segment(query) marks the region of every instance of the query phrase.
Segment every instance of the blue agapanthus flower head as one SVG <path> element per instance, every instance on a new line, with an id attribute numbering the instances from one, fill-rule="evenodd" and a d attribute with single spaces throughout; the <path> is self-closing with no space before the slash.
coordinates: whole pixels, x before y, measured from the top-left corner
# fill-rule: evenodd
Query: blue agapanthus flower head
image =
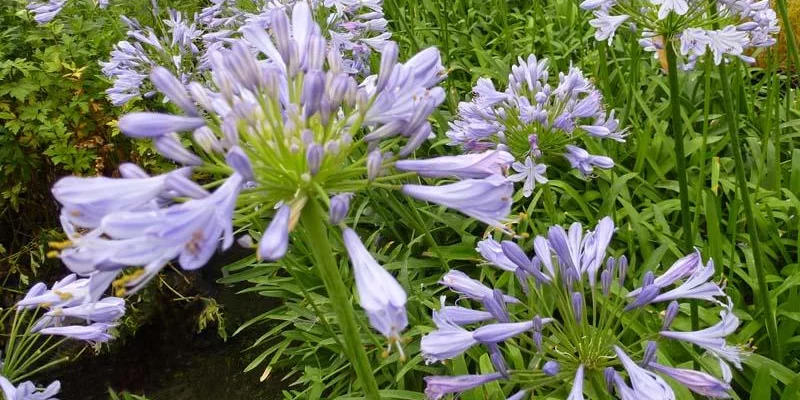
<path id="1" fill-rule="evenodd" d="M 139 96 L 151 97 L 157 93 L 157 89 L 147 80 L 150 73 L 157 65 L 166 68 L 184 84 L 196 78 L 201 69 L 203 44 L 202 39 L 203 32 L 196 22 L 196 17 L 188 17 L 179 11 L 169 10 L 169 18 L 163 20 L 158 31 L 150 27 L 144 26 L 135 19 L 123 17 L 123 21 L 128 27 L 128 40 L 121 41 L 115 45 L 109 61 L 101 63 L 103 74 L 113 81 L 113 86 L 105 92 L 113 105 L 120 106 Z"/>
<path id="2" fill-rule="evenodd" d="M 164 90 L 154 87 L 148 79 L 150 73 L 157 65 L 166 68 L 184 85 L 199 79 L 201 74 L 210 69 L 210 55 L 229 47 L 241 37 L 245 26 L 267 29 L 272 22 L 273 11 L 291 11 L 294 4 L 301 2 L 311 6 L 313 19 L 319 23 L 321 36 L 326 39 L 328 44 L 339 50 L 343 71 L 353 74 L 370 75 L 370 57 L 376 52 L 382 52 L 391 35 L 387 30 L 387 21 L 383 18 L 382 1 L 329 0 L 325 1 L 271 0 L 256 1 L 248 11 L 239 7 L 234 0 L 216 0 L 199 13 L 190 16 L 174 10 L 169 10 L 169 18 L 162 21 L 157 28 L 143 26 L 135 19 L 123 17 L 123 21 L 128 25 L 128 40 L 120 41 L 114 48 L 109 61 L 101 63 L 103 73 L 113 81 L 113 87 L 106 91 L 112 104 L 119 106 L 141 96 L 150 97 Z"/>
<path id="3" fill-rule="evenodd" d="M 467 152 L 481 152 L 491 149 L 498 149 L 511 154 L 513 158 L 511 181 L 524 182 L 523 189 L 525 196 L 530 196 L 536 184 L 547 183 L 546 170 L 549 164 L 564 158 L 584 176 L 590 176 L 596 168 L 607 169 L 613 166 L 613 160 L 608 157 L 590 154 L 579 146 L 583 140 L 600 139 L 624 140 L 624 132 L 620 130 L 613 111 L 608 112 L 602 102 L 602 96 L 592 83 L 577 68 L 570 68 L 567 73 L 560 73 L 557 79 L 551 80 L 547 60 L 530 55 L 527 59 L 520 58 L 518 64 L 512 67 L 507 88 L 502 91 L 497 90 L 490 79 L 480 78 L 473 89 L 475 96 L 472 101 L 459 103 L 458 119 L 451 123 L 447 134 L 452 145 L 459 145 Z"/>
<path id="4" fill-rule="evenodd" d="M 242 27 L 242 36 L 208 54 L 210 81 L 194 81 L 184 84 L 165 67 L 155 67 L 149 74 L 150 83 L 179 109 L 180 113 L 135 112 L 121 117 L 118 126 L 129 137 L 151 139 L 159 154 L 185 167 L 154 177 L 131 163 L 120 166 L 121 179 L 65 177 L 54 185 L 53 194 L 62 206 L 62 222 L 69 238 L 58 256 L 73 272 L 89 277 L 93 298 L 111 285 L 119 296 L 138 290 L 174 259 L 183 270 L 202 268 L 218 249 L 228 249 L 234 242 L 234 229 L 245 230 L 258 241 L 253 246 L 260 261 L 277 261 L 291 251 L 292 232 L 310 202 L 327 207 L 331 216 L 325 221 L 341 226 L 344 242 L 354 269 L 360 301 L 373 326 L 394 344 L 400 344 L 399 333 L 407 326 L 404 290 L 371 256 L 354 231 L 346 226 L 350 198 L 366 190 L 396 190 L 415 198 L 453 208 L 480 221 L 502 228 L 511 206 L 512 184 L 500 175 L 512 160 L 500 151 L 477 158 L 470 155 L 399 164 L 431 136 L 430 114 L 444 101 L 444 90 L 437 85 L 445 77 L 438 50 L 426 49 L 400 63 L 396 44 L 389 42 L 384 49 L 378 74 L 362 78 L 347 71 L 338 48 L 329 45 L 306 2 L 298 2 L 287 13 L 283 7 L 270 11 L 268 29 L 257 23 Z M 436 186 L 404 183 L 416 176 L 447 177 L 452 181 Z M 191 179 L 194 174 L 206 177 L 203 186 Z"/>
<path id="5" fill-rule="evenodd" d="M 90 279 L 79 279 L 76 274 L 71 274 L 56 282 L 49 290 L 43 282 L 33 285 L 23 299 L 17 303 L 18 310 L 40 308 L 45 312 L 30 326 L 30 332 L 48 335 L 56 335 L 94 343 L 105 342 L 113 338 L 109 331 L 125 313 L 125 300 L 117 297 L 104 297 L 98 300 L 105 288 L 94 287 Z"/>
<path id="6" fill-rule="evenodd" d="M 447 273 L 441 282 L 462 299 L 459 306 L 443 306 L 432 315 L 437 328 L 422 338 L 421 350 L 426 362 L 445 361 L 481 345 L 488 353 L 496 374 L 428 377 L 427 395 L 432 399 L 469 389 L 491 381 L 506 380 L 535 396 L 554 396 L 573 400 L 584 399 L 584 388 L 591 386 L 593 391 L 605 390 L 621 399 L 675 399 L 675 392 L 665 377 L 701 395 L 717 398 L 730 398 L 731 365 L 740 368 L 744 350 L 728 343 L 726 339 L 737 329 L 739 322 L 721 286 L 713 281 L 715 265 L 710 260 L 704 264 L 698 251 L 680 258 L 661 274 L 646 273 L 640 285 L 631 285 L 627 257 L 609 257 L 609 247 L 614 231 L 614 223 L 608 217 L 601 219 L 594 231 L 586 231 L 578 222 L 566 229 L 559 226 L 551 227 L 545 236 L 537 236 L 532 240 L 533 256 L 529 256 L 517 243 L 487 239 L 477 247 L 489 265 L 514 274 L 521 292 L 519 297 L 509 295 L 454 270 Z M 691 368 L 691 358 L 680 366 L 677 359 L 659 359 L 657 349 L 670 342 L 684 343 L 687 350 L 696 345 L 710 357 L 719 361 L 719 368 L 707 370 Z M 708 308 L 719 308 L 720 321 L 712 326 L 695 331 L 687 330 L 688 321 L 678 318 L 689 310 L 685 300 L 702 300 Z M 517 347 L 510 353 L 528 355 L 524 369 L 510 368 L 504 361 L 504 348 Z M 482 306 L 484 311 L 467 307 L 466 301 Z M 591 381 L 607 383 L 600 387 Z"/>
<path id="7" fill-rule="evenodd" d="M 658 56 L 658 51 L 664 49 L 665 40 L 673 41 L 683 57 L 683 69 L 692 69 L 698 60 L 707 53 L 712 55 L 714 63 L 718 65 L 724 60 L 737 58 L 749 63 L 754 62 L 753 52 L 759 48 L 771 46 L 777 42 L 775 37 L 780 30 L 776 14 L 770 7 L 770 2 L 762 0 L 716 0 L 713 13 L 708 1 L 686 0 L 644 0 L 631 3 L 612 0 L 585 0 L 579 5 L 582 9 L 592 11 L 594 17 L 589 24 L 595 28 L 595 39 L 612 41 L 619 27 L 627 22 L 638 28 L 642 36 L 640 42 L 645 50 L 654 52 Z"/>

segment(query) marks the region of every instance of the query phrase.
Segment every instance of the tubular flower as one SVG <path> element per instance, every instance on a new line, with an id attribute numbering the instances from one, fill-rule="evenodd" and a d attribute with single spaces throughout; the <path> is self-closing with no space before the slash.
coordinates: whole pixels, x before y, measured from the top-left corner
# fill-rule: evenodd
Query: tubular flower
<path id="1" fill-rule="evenodd" d="M 95 301 L 111 286 L 119 296 L 139 290 L 171 261 L 184 270 L 199 269 L 219 250 L 233 246 L 235 228 L 247 233 L 239 243 L 256 250 L 259 261 L 275 262 L 292 250 L 293 232 L 308 204 L 329 205 L 327 223 L 340 225 L 355 275 L 360 302 L 373 327 L 399 346 L 400 335 L 407 325 L 404 290 L 368 253 L 353 229 L 344 226 L 351 198 L 368 190 L 398 190 L 411 196 L 455 209 L 497 227 L 510 211 L 511 184 L 500 175 L 511 160 L 500 150 L 477 157 L 451 158 L 396 164 L 431 136 L 430 114 L 444 101 L 444 90 L 437 85 L 445 76 L 438 51 L 430 47 L 402 63 L 397 60 L 397 45 L 386 42 L 378 74 L 361 79 L 346 70 L 338 47 L 329 45 L 305 0 L 289 8 L 279 7 L 269 12 L 269 29 L 255 22 L 241 28 L 241 37 L 230 37 L 226 46 L 208 53 L 210 83 L 189 82 L 185 85 L 166 68 L 156 67 L 149 76 L 154 86 L 183 112 L 176 114 L 144 112 L 126 114 L 119 119 L 120 130 L 129 137 L 153 139 L 161 155 L 188 166 L 163 175 L 151 176 L 131 163 L 120 167 L 122 179 L 64 177 L 52 190 L 63 207 L 61 221 L 70 241 L 58 244 L 59 256 L 71 271 L 90 278 L 83 289 Z M 456 178 L 445 185 L 431 186 L 403 184 L 417 175 Z M 191 180 L 193 170 L 203 173 L 205 186 Z"/>
<path id="2" fill-rule="evenodd" d="M 518 64 L 512 67 L 507 88 L 501 92 L 497 90 L 491 80 L 481 77 L 473 89 L 475 96 L 472 101 L 459 103 L 458 119 L 451 123 L 447 133 L 451 145 L 460 145 L 464 151 L 486 153 L 490 148 L 507 153 L 515 173 L 508 178 L 516 182 L 524 182 L 523 193 L 527 196 L 531 195 L 536 184 L 544 184 L 548 181 L 545 175 L 547 164 L 564 157 L 584 176 L 591 175 L 594 167 L 605 169 L 613 167 L 613 159 L 593 155 L 574 145 L 587 138 L 608 139 L 624 142 L 624 132 L 618 130 L 618 123 L 612 111 L 608 114 L 603 106 L 601 93 L 575 68 L 559 75 L 557 86 L 551 87 L 547 59 L 539 60 L 531 54 L 526 60 L 520 58 Z"/>
<path id="3" fill-rule="evenodd" d="M 250 12 L 237 6 L 237 0 L 212 0 L 212 4 L 201 11 L 198 20 L 208 33 L 204 37 L 211 47 L 212 43 L 228 41 L 244 26 L 252 24 L 265 28 L 271 23 L 270 14 L 275 9 L 289 11 L 296 3 L 303 2 L 309 4 L 324 36 L 343 56 L 343 67 L 348 73 L 370 75 L 370 56 L 376 52 L 382 53 L 392 34 L 387 31 L 388 22 L 384 17 L 381 0 L 253 0 L 255 12 Z"/>
<path id="4" fill-rule="evenodd" d="M 38 283 L 32 286 L 28 293 L 17 305 L 18 309 L 39 307 L 47 311 L 30 327 L 31 332 L 54 335 L 59 335 L 79 340 L 94 342 L 105 342 L 113 338 L 108 332 L 125 313 L 125 300 L 117 297 L 105 297 L 98 300 L 94 300 L 91 288 L 91 279 L 78 279 L 76 274 L 70 274 L 53 285 L 51 289 L 47 289 L 45 283 Z"/>
<path id="5" fill-rule="evenodd" d="M 26 381 L 16 386 L 6 378 L 0 375 L 0 389 L 2 392 L 5 400 L 58 400 L 54 397 L 60 391 L 61 385 L 59 381 L 55 381 L 53 382 L 45 388 L 39 389 L 30 381 Z"/>
<path id="6" fill-rule="evenodd" d="M 771 46 L 776 43 L 776 36 L 780 29 L 776 15 L 767 1 L 751 0 L 716 0 L 713 14 L 707 4 L 688 0 L 642 0 L 630 3 L 613 0 L 585 0 L 579 5 L 582 9 L 593 12 L 594 17 L 589 23 L 595 30 L 595 39 L 606 40 L 611 43 L 618 28 L 624 23 L 629 21 L 637 27 L 641 27 L 642 36 L 639 42 L 646 51 L 654 52 L 658 56 L 658 50 L 663 49 L 665 38 L 672 41 L 683 57 L 683 69 L 693 69 L 698 59 L 707 53 L 712 54 L 714 63 L 718 66 L 722 61 L 738 58 L 749 63 L 755 62 L 752 53 L 755 49 Z M 714 24 L 722 27 L 717 29 Z"/>
<path id="7" fill-rule="evenodd" d="M 128 27 L 128 39 L 117 43 L 111 53 L 109 62 L 101 62 L 103 74 L 113 81 L 113 86 L 106 91 L 109 101 L 116 106 L 120 106 L 139 96 L 152 97 L 159 91 L 163 91 L 165 95 L 169 92 L 165 87 L 169 78 L 148 80 L 148 76 L 153 68 L 160 66 L 167 69 L 174 76 L 169 79 L 183 85 L 196 78 L 200 70 L 199 61 L 203 51 L 202 37 L 203 31 L 193 19 L 188 19 L 179 11 L 169 10 L 169 19 L 164 19 L 159 32 L 150 27 L 144 27 L 135 19 L 123 17 L 123 21 Z"/>
<path id="8" fill-rule="evenodd" d="M 722 309 L 720 323 L 695 332 L 667 331 L 680 312 L 678 301 L 692 299 L 704 300 L 712 307 L 722 305 L 716 297 L 725 297 L 722 289 L 710 280 L 713 276 L 713 262 L 703 265 L 699 251 L 678 260 L 659 277 L 649 271 L 638 288 L 625 286 L 628 267 L 626 256 L 610 257 L 608 253 L 614 230 L 613 221 L 607 217 L 600 220 L 594 231 L 586 231 L 577 223 L 566 229 L 556 226 L 550 228 L 546 237 L 539 236 L 532 239 L 533 256 L 528 256 L 520 245 L 505 240 L 499 246 L 491 238 L 478 247 L 489 263 L 496 265 L 515 265 L 517 269 L 501 268 L 501 272 L 513 272 L 529 301 L 503 301 L 503 294 L 455 270 L 448 272 L 440 282 L 461 295 L 462 300 L 482 305 L 484 311 L 474 310 L 463 303 L 458 306 L 444 305 L 433 313 L 437 329 L 421 338 L 421 351 L 427 362 L 446 361 L 480 344 L 484 345 L 500 378 L 521 384 L 534 397 L 566 396 L 570 399 L 584 399 L 583 391 L 591 377 L 604 376 L 609 396 L 616 387 L 616 395 L 624 399 L 664 400 L 675 399 L 675 392 L 663 377 L 668 377 L 703 395 L 722 398 L 729 397 L 730 363 L 740 367 L 742 353 L 738 347 L 727 344 L 725 338 L 739 326 L 730 304 Z M 723 379 L 716 378 L 710 371 L 678 369 L 659 364 L 657 346 L 665 340 L 680 340 L 699 346 L 721 361 Z M 529 354 L 534 371 L 509 369 L 504 363 L 494 361 L 505 346 L 511 354 Z M 664 326 L 663 330 L 630 332 L 627 327 L 633 322 L 643 329 Z M 512 286 L 515 280 L 497 279 Z M 535 386 L 525 387 L 526 381 L 537 382 Z M 702 288 L 703 297 L 694 288 Z M 592 390 L 601 389 L 592 383 Z"/>
<path id="9" fill-rule="evenodd" d="M 166 82 L 147 78 L 151 70 L 157 66 L 164 67 L 175 76 L 170 83 L 186 84 L 200 78 L 200 74 L 211 69 L 210 56 L 215 52 L 224 49 L 240 37 L 245 27 L 253 25 L 265 30 L 272 22 L 272 13 L 276 11 L 291 11 L 295 4 L 304 3 L 312 7 L 312 17 L 316 18 L 320 28 L 319 34 L 326 38 L 329 45 L 337 50 L 341 59 L 341 68 L 348 74 L 369 75 L 370 55 L 384 50 L 392 34 L 386 31 L 387 21 L 383 18 L 382 1 L 365 2 L 358 0 L 254 0 L 255 13 L 238 8 L 235 0 L 213 0 L 211 5 L 190 17 L 173 10 L 169 10 L 169 19 L 165 19 L 158 29 L 142 26 L 137 20 L 123 17 L 123 21 L 128 25 L 128 40 L 119 42 L 111 53 L 111 60 L 102 64 L 104 74 L 113 81 L 113 87 L 106 91 L 112 104 L 119 106 L 141 96 L 150 97 L 160 92 L 174 102 L 163 86 Z M 60 0 L 33 9 L 43 11 L 42 16 L 48 16 L 47 10 L 66 1 Z"/>
<path id="10" fill-rule="evenodd" d="M 405 292 L 398 282 L 382 267 L 375 261 L 354 231 L 346 227 L 343 232 L 343 239 L 353 268 L 360 305 L 364 308 L 369 318 L 371 325 L 389 340 L 389 351 L 392 345 L 396 345 L 401 354 L 401 358 L 405 357 L 402 351 L 400 334 L 408 324 L 405 306 L 407 298 Z"/>

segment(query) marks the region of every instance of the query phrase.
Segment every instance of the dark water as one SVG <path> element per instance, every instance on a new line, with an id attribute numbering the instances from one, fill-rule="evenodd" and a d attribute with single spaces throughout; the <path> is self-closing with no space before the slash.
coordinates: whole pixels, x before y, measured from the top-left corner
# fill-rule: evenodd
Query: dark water
<path id="1" fill-rule="evenodd" d="M 241 371 L 266 347 L 245 351 L 266 328 L 252 327 L 224 342 L 218 335 L 215 326 L 197 334 L 196 318 L 203 305 L 171 301 L 166 297 L 157 299 L 156 308 L 145 324 L 136 330 L 132 337 L 125 338 L 97 356 L 83 356 L 77 361 L 50 372 L 40 380 L 59 379 L 62 383 L 62 390 L 59 396 L 62 400 L 81 400 L 108 399 L 108 388 L 143 395 L 153 400 L 196 400 L 249 399 L 270 400 L 282 398 L 281 391 L 288 384 L 277 380 L 278 374 L 260 383 L 264 367 L 259 367 L 247 373 Z M 224 262 L 217 260 L 200 274 L 191 276 L 194 288 L 216 299 L 223 307 L 228 332 L 232 333 L 241 323 L 273 306 L 268 300 L 256 294 L 234 294 L 243 287 L 225 287 L 212 283 Z"/>

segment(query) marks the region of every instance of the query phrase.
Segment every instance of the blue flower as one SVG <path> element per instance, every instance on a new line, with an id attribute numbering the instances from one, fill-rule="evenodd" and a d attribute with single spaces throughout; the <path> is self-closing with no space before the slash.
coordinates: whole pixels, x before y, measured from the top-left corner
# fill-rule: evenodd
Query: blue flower
<path id="1" fill-rule="evenodd" d="M 44 389 L 37 389 L 35 385 L 30 381 L 26 381 L 15 387 L 7 378 L 0 376 L 0 389 L 2 392 L 5 400 L 58 400 L 53 396 L 57 395 L 60 390 L 60 381 L 54 381 Z"/>
<path id="2" fill-rule="evenodd" d="M 651 270 L 645 274 L 641 287 L 631 290 L 624 287 L 628 268 L 626 256 L 608 257 L 609 247 L 614 231 L 614 222 L 608 217 L 601 219 L 593 231 L 585 231 L 581 224 L 575 223 L 566 230 L 560 226 L 550 227 L 547 238 L 540 236 L 533 238 L 534 259 L 516 242 L 485 240 L 477 248 L 488 262 L 514 274 L 526 296 L 523 302 L 485 285 L 456 270 L 449 271 L 439 282 L 460 294 L 463 302 L 476 301 L 484 311 L 472 310 L 464 304 L 453 306 L 443 305 L 432 315 L 438 329 L 423 337 L 421 344 L 422 356 L 429 362 L 454 358 L 479 343 L 486 345 L 491 362 L 504 378 L 514 382 L 527 382 L 517 371 L 507 369 L 498 357 L 500 345 L 510 347 L 510 353 L 531 355 L 530 366 L 544 375 L 557 378 L 559 382 L 535 386 L 545 394 L 550 387 L 556 394 L 567 383 L 572 384 L 568 399 L 583 399 L 584 380 L 593 374 L 604 373 L 609 392 L 616 386 L 618 397 L 632 400 L 649 399 L 667 400 L 675 398 L 675 393 L 661 375 L 682 379 L 698 393 L 726 397 L 731 387 L 704 371 L 685 372 L 661 368 L 657 358 L 657 346 L 662 339 L 678 340 L 697 345 L 719 359 L 724 381 L 729 382 L 731 373 L 728 363 L 741 367 L 742 349 L 726 343 L 726 338 L 736 330 L 738 322 L 729 305 L 722 310 L 720 322 L 712 327 L 692 332 L 680 332 L 668 330 L 680 312 L 677 299 L 700 299 L 720 305 L 716 297 L 724 296 L 720 287 L 707 282 L 713 274 L 713 262 L 703 267 L 699 251 L 682 258 L 658 277 Z M 620 335 L 633 320 L 644 327 L 663 326 L 662 331 L 630 336 Z M 513 338 L 524 332 L 533 332 L 527 340 Z M 629 387 L 617 369 L 621 366 L 630 381 Z M 498 277 L 497 282 L 514 283 L 506 277 Z M 595 287 L 598 273 L 601 281 L 601 291 Z M 662 313 L 658 305 L 670 301 Z M 629 353 L 642 361 L 637 365 Z"/>
<path id="3" fill-rule="evenodd" d="M 503 378 L 503 374 L 499 372 L 489 374 L 477 375 L 447 376 L 431 376 L 425 377 L 426 386 L 425 393 L 429 400 L 438 400 L 448 394 L 459 393 Z"/>
<path id="4" fill-rule="evenodd" d="M 422 200 L 428 201 L 455 209 L 475 219 L 504 230 L 508 229 L 501 223 L 509 215 L 512 199 L 513 185 L 501 175 L 493 175 L 484 179 L 467 179 L 455 183 L 436 186 L 413 185 L 409 184 L 403 186 L 402 190 L 404 194 Z"/>
<path id="5" fill-rule="evenodd" d="M 389 339 L 389 347 L 396 345 L 401 354 L 401 358 L 404 358 L 401 346 L 402 341 L 400 334 L 406 327 L 408 323 L 405 306 L 407 298 L 405 292 L 394 277 L 378 264 L 365 247 L 355 232 L 349 228 L 344 228 L 343 233 L 343 238 L 354 272 L 356 287 L 359 297 L 359 303 L 366 312 L 373 327 Z"/>
<path id="6" fill-rule="evenodd" d="M 531 54 L 527 60 L 520 58 L 517 65 L 513 65 L 508 85 L 504 92 L 497 91 L 490 80 L 481 77 L 473 89 L 475 96 L 472 101 L 459 103 L 458 119 L 451 123 L 447 133 L 451 145 L 461 145 L 464 150 L 470 152 L 481 152 L 494 148 L 510 152 L 515 160 L 512 166 L 517 173 L 508 177 L 515 182 L 525 181 L 523 192 L 526 197 L 532 194 L 535 183 L 545 184 L 548 180 L 545 174 L 549 161 L 561 153 L 571 160 L 572 155 L 570 151 L 582 136 L 623 141 L 624 133 L 617 129 L 618 124 L 612 113 L 607 113 L 603 107 L 601 94 L 577 69 L 571 68 L 568 74 L 560 74 L 558 86 L 551 88 L 547 59 L 540 60 Z M 592 156 L 592 159 L 572 165 L 586 175 L 592 170 L 588 165 L 611 169 L 613 162 L 608 157 Z"/>

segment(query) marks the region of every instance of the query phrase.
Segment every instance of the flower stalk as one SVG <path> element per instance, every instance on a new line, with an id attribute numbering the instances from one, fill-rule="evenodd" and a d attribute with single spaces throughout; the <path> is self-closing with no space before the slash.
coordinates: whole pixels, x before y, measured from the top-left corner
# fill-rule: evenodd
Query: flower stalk
<path id="1" fill-rule="evenodd" d="M 345 345 L 345 350 L 355 370 L 364 391 L 365 399 L 370 400 L 380 399 L 377 383 L 375 379 L 365 350 L 361 341 L 353 307 L 329 243 L 328 233 L 325 224 L 327 217 L 316 200 L 310 200 L 303 209 L 300 218 L 300 223 L 305 230 L 309 238 L 314 244 L 310 246 L 314 260 L 327 291 L 334 311 L 341 326 Z"/>
<path id="2" fill-rule="evenodd" d="M 746 178 L 742 152 L 738 134 L 738 119 L 733 107 L 733 100 L 726 65 L 719 65 L 719 72 L 722 89 L 724 106 L 735 166 L 735 176 L 742 205 L 744 210 L 747 228 L 750 239 L 757 280 L 759 298 L 763 308 L 764 321 L 770 343 L 771 357 L 779 363 L 783 359 L 777 329 L 777 324 L 771 298 L 766 280 L 766 273 L 764 269 L 764 260 L 754 214 L 753 205 L 751 201 Z"/>
<path id="3" fill-rule="evenodd" d="M 694 237 L 692 233 L 692 222 L 690 209 L 686 167 L 686 156 L 684 146 L 684 138 L 679 96 L 680 96 L 680 88 L 678 80 L 678 70 L 677 59 L 673 40 L 667 39 L 665 44 L 669 89 L 670 87 L 671 129 L 675 143 L 675 150 L 681 212 L 681 218 L 683 230 L 683 244 L 682 251 L 686 253 L 691 252 L 694 247 Z M 697 329 L 699 325 L 697 303 L 690 303 L 690 316 L 693 329 Z"/>
<path id="4" fill-rule="evenodd" d="M 794 35 L 792 23 L 789 16 L 786 0 L 776 0 L 782 24 L 781 28 L 786 38 L 786 42 L 788 49 L 789 57 L 793 66 L 795 69 L 800 68 L 800 59 L 798 55 L 798 50 Z M 790 72 L 791 68 L 789 68 Z"/>

